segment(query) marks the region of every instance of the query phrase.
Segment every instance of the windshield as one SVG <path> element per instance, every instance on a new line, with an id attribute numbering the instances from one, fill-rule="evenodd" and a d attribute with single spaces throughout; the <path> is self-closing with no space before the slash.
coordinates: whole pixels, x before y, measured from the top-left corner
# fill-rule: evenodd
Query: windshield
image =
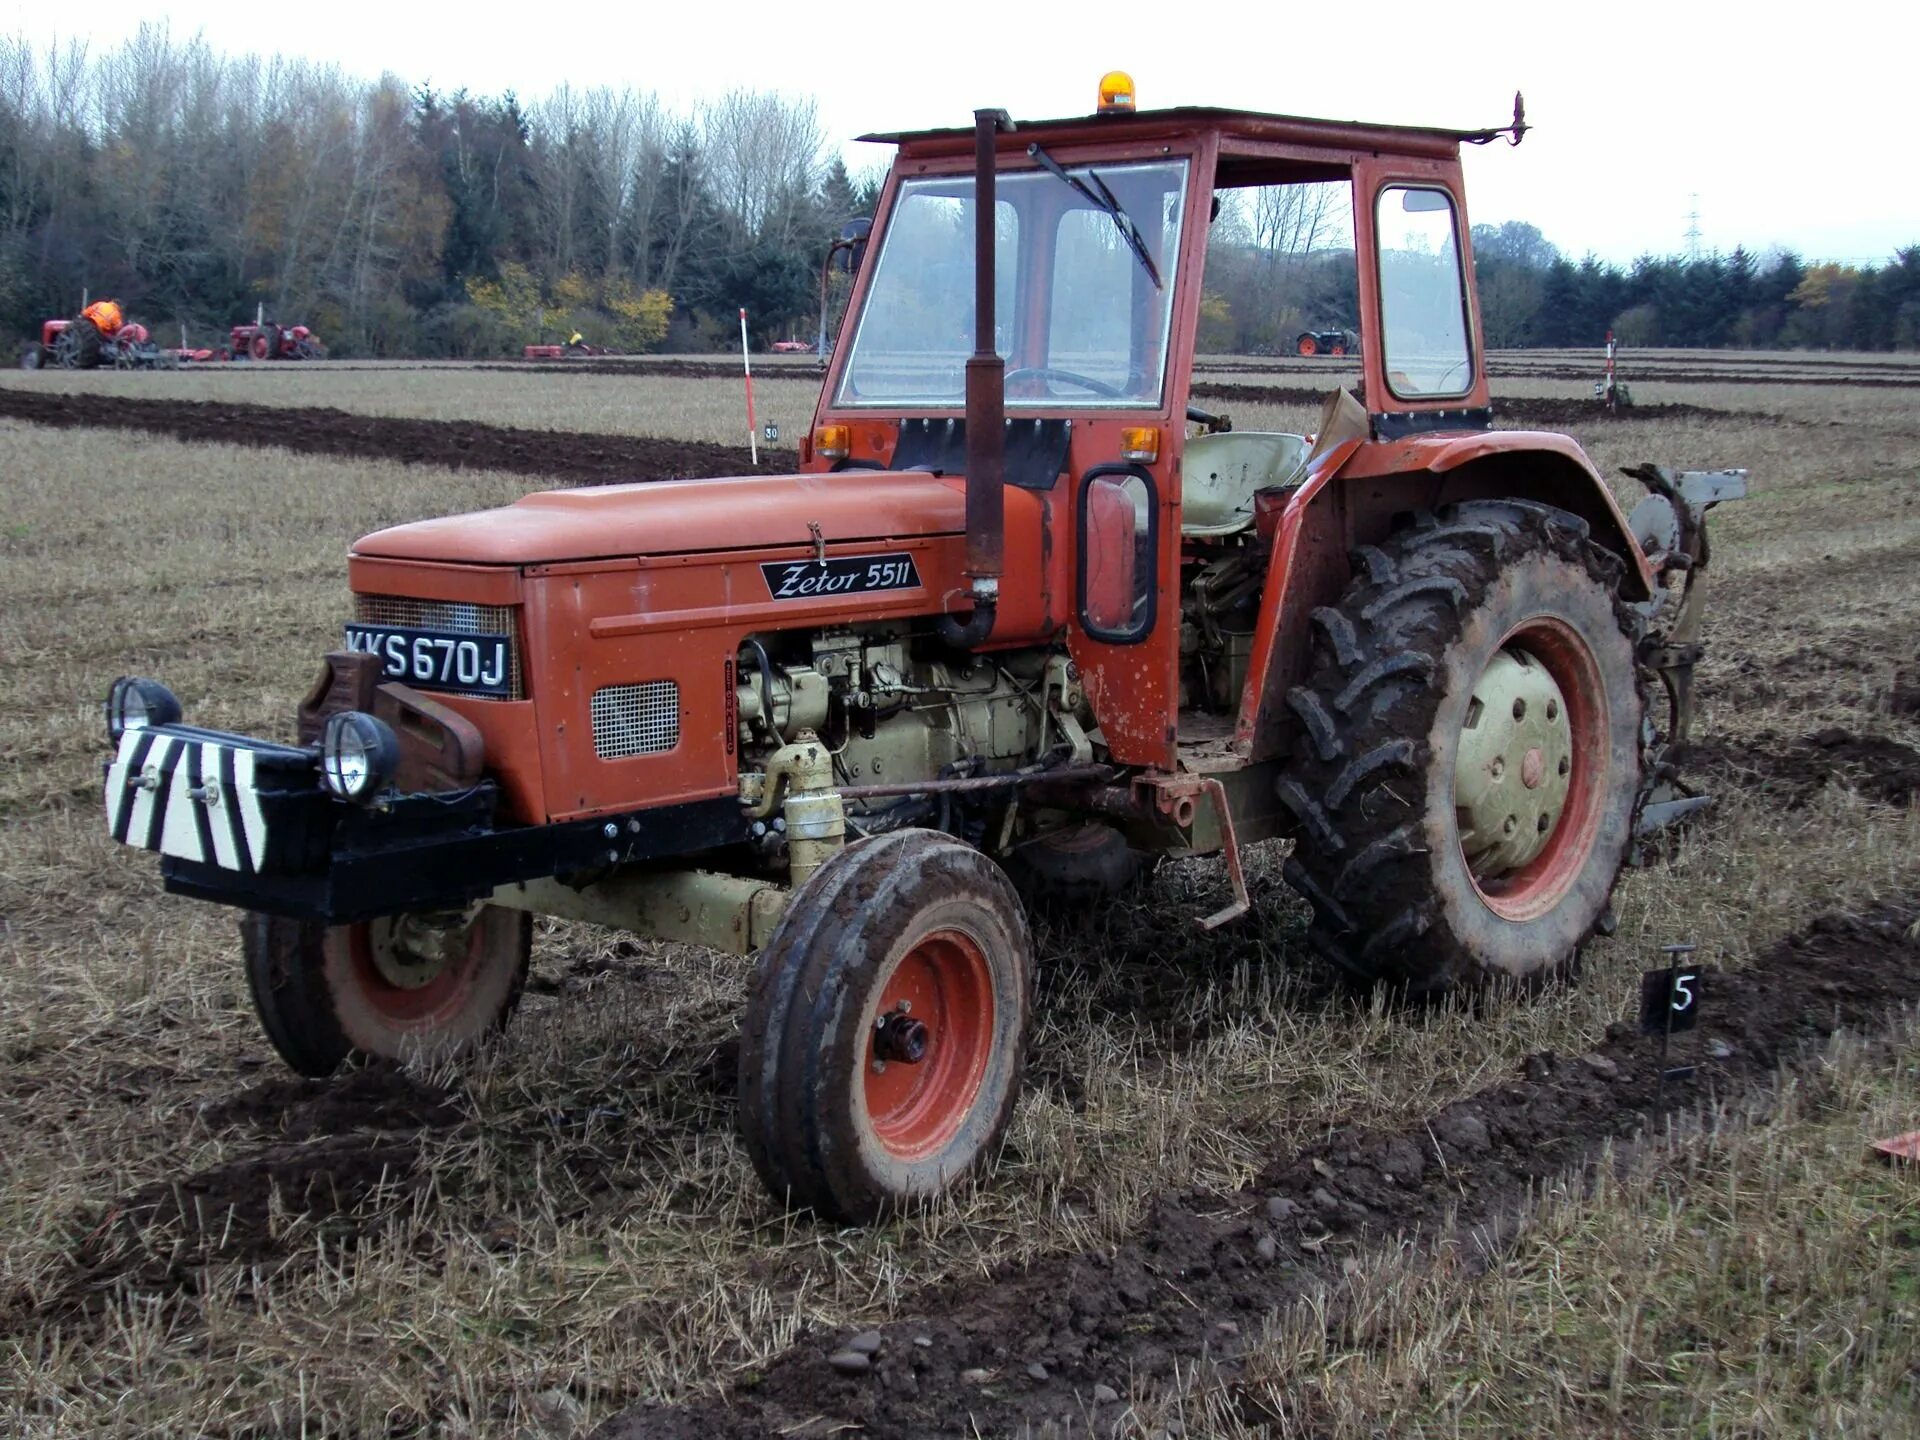
<path id="1" fill-rule="evenodd" d="M 1002 174 L 996 180 L 996 347 L 1007 363 L 1007 409 L 1058 407 L 1156 408 L 1162 403 L 1174 273 L 1183 216 L 1187 162 L 1179 161 L 1066 167 L 1066 174 L 1085 182 L 1085 192 L 1042 170 Z M 973 178 L 968 174 L 903 182 L 874 264 L 876 269 L 850 343 L 835 403 L 842 407 L 959 408 L 964 402 L 964 368 L 973 346 Z M 1136 241 L 1090 193 L 1111 195 L 1134 227 Z"/>

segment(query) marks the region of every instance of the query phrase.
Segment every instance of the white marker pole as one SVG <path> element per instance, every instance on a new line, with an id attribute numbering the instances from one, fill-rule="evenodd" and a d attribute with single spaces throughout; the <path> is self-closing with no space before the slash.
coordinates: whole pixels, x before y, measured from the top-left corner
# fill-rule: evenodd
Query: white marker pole
<path id="1" fill-rule="evenodd" d="M 752 379 L 747 328 L 747 311 L 743 306 L 739 312 L 746 401 L 751 457 L 753 465 L 757 468 L 757 442 L 758 436 L 754 410 Z"/>

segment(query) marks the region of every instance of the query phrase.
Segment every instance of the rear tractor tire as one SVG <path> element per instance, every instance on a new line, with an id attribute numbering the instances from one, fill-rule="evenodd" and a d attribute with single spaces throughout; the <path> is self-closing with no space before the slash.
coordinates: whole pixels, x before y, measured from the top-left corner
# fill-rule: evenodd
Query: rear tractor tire
<path id="1" fill-rule="evenodd" d="M 1475 501 L 1445 508 L 1355 556 L 1356 576 L 1338 605 L 1314 610 L 1315 645 L 1307 676 L 1287 697 L 1301 736 L 1277 791 L 1300 835 L 1285 875 L 1312 905 L 1311 943 L 1349 976 L 1423 997 L 1497 980 L 1534 981 L 1568 965 L 1601 923 L 1626 854 L 1641 786 L 1642 702 L 1630 614 L 1615 598 L 1619 562 L 1590 543 L 1586 522 L 1562 511 L 1521 501 Z"/>
<path id="2" fill-rule="evenodd" d="M 978 851 L 936 831 L 907 829 L 859 841 L 828 861 L 796 892 L 761 958 L 743 1022 L 739 1085 L 742 1136 L 757 1173 L 774 1198 L 829 1220 L 858 1223 L 938 1196 L 992 1156 L 1012 1115 L 1024 1064 L 1032 969 L 1028 929 L 1015 891 L 999 867 Z"/>
<path id="3" fill-rule="evenodd" d="M 460 1056 L 503 1027 L 520 997 L 531 956 L 531 915 L 485 905 L 467 924 L 436 924 L 416 916 L 389 917 L 338 927 L 249 912 L 241 921 L 244 959 L 255 1008 L 272 1046 L 295 1072 L 315 1078 L 331 1074 L 353 1055 L 398 1060 L 440 1060 Z"/>

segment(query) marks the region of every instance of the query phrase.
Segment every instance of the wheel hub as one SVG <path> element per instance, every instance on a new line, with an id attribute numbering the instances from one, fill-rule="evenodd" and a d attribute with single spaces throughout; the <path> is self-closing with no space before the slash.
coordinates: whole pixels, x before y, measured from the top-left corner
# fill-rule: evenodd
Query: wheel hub
<path id="1" fill-rule="evenodd" d="M 471 925 L 462 923 L 442 924 L 424 917 L 405 915 L 371 922 L 368 944 L 374 968 L 385 982 L 402 990 L 418 990 L 430 984 L 460 957 L 468 952 Z"/>
<path id="2" fill-rule="evenodd" d="M 1475 686 L 1461 734 L 1454 783 L 1456 817 L 1462 849 L 1476 880 L 1487 881 L 1512 873 L 1534 860 L 1546 848 L 1563 816 L 1572 784 L 1573 740 L 1565 698 L 1546 665 L 1522 647 L 1509 645 L 1492 658 Z"/>

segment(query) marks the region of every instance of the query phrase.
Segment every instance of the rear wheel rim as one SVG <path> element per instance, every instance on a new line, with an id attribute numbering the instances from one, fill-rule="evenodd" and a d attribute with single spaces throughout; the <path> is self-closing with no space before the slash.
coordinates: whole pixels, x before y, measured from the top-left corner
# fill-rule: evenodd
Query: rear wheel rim
<path id="1" fill-rule="evenodd" d="M 902 955 L 884 982 L 867 1020 L 863 1048 L 863 1092 L 868 1126 L 879 1145 L 896 1161 L 913 1162 L 935 1155 L 954 1139 L 975 1107 L 991 1060 L 996 1017 L 992 973 L 982 945 L 964 930 L 946 929 L 930 932 Z M 910 1018 L 926 1025 L 926 1052 L 916 1063 L 888 1056 L 882 1027 Z"/>
<path id="2" fill-rule="evenodd" d="M 1463 858 L 1479 900 L 1503 919 L 1522 923 L 1548 913 L 1571 889 L 1595 849 L 1609 758 L 1606 705 L 1597 662 L 1582 636 L 1558 617 L 1542 616 L 1521 623 L 1506 635 L 1478 679 L 1462 727 L 1454 780 L 1455 824 Z"/>
<path id="3" fill-rule="evenodd" d="M 1297 344 L 1298 353 L 1303 356 L 1313 356 L 1317 350 L 1317 343 L 1311 337 L 1302 337 Z"/>

